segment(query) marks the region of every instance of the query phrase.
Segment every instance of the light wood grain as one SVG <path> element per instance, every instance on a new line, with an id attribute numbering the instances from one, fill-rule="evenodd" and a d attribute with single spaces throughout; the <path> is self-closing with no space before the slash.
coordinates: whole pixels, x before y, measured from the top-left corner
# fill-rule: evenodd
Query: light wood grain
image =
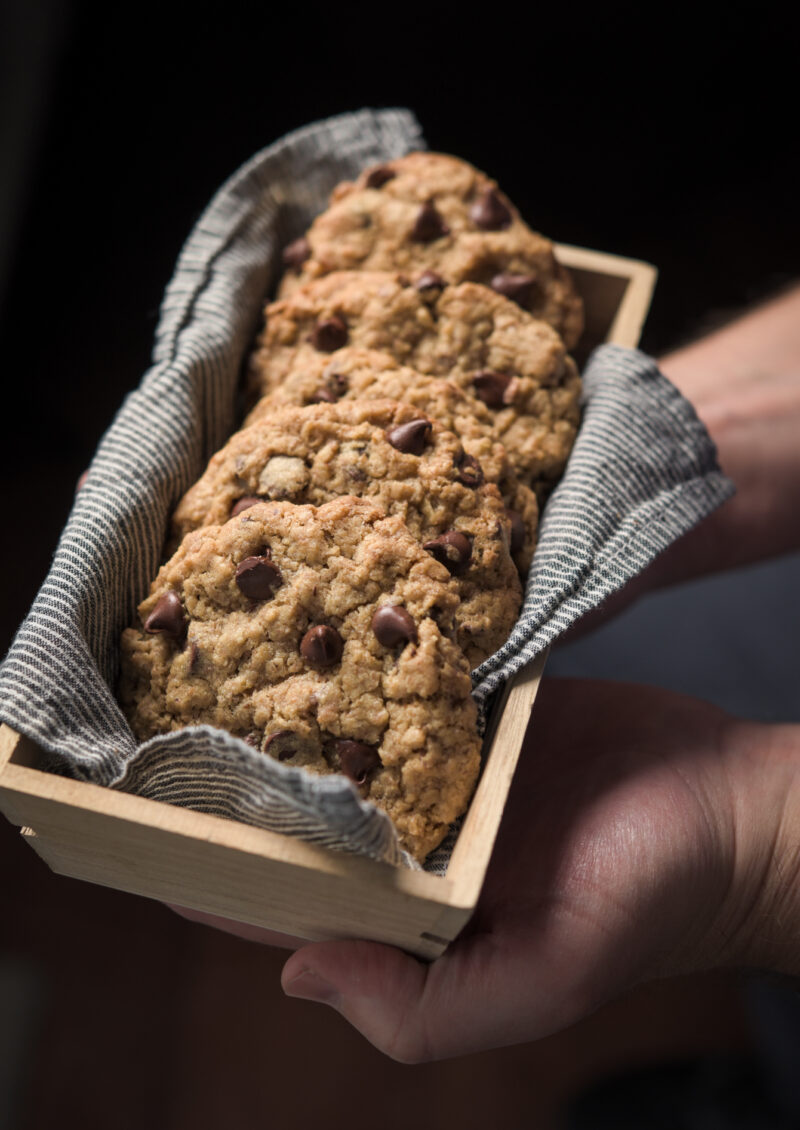
<path id="1" fill-rule="evenodd" d="M 55 872 L 308 939 L 358 936 L 395 944 L 423 958 L 436 958 L 459 932 L 475 907 L 487 869 L 545 663 L 544 654 L 509 681 L 490 719 L 484 746 L 484 768 L 450 861 L 447 878 L 399 869 L 223 819 L 42 772 L 37 745 L 6 726 L 0 727 L 0 811 L 22 829 L 26 841 Z M 647 263 L 565 245 L 556 245 L 557 258 L 571 270 L 586 307 L 586 329 L 577 358 L 582 359 L 601 340 L 636 346 L 656 280 L 656 270 Z"/>
<path id="2" fill-rule="evenodd" d="M 487 737 L 486 764 L 451 857 L 447 877 L 454 884 L 454 896 L 461 905 L 475 906 L 494 845 L 511 782 L 517 763 L 546 660 L 544 652 L 506 684 L 505 692 L 497 707 L 493 727 Z"/>
<path id="3" fill-rule="evenodd" d="M 57 776 L 17 762 L 30 761 L 32 744 L 5 725 L 0 728 L 0 808 L 9 820 L 28 829 L 28 842 L 55 872 L 308 938 L 358 936 L 396 943 L 421 956 L 435 957 L 467 918 L 470 910 L 453 905 L 453 885 L 448 879 L 378 863 L 231 821 Z"/>

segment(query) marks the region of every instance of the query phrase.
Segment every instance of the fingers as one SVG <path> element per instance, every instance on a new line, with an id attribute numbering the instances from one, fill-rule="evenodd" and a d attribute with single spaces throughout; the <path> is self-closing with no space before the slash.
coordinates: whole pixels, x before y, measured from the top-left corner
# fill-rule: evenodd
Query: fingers
<path id="1" fill-rule="evenodd" d="M 283 970 L 282 985 L 287 994 L 331 1005 L 378 1049 L 401 1063 L 418 1063 L 533 1039 L 572 1021 L 577 1016 L 568 987 L 562 985 L 558 1001 L 552 995 L 546 966 L 537 970 L 536 947 L 529 939 L 499 945 L 490 934 L 466 938 L 431 965 L 425 964 L 392 947 L 364 941 L 323 942 L 304 947 L 289 958 Z"/>
<path id="2" fill-rule="evenodd" d="M 306 947 L 293 955 L 283 968 L 282 985 L 287 994 L 328 1004 L 335 1008 L 375 1046 L 400 1062 L 417 1062 L 428 1058 L 420 1006 L 424 998 L 428 969 L 421 963 L 393 947 L 362 941 L 320 943 Z"/>

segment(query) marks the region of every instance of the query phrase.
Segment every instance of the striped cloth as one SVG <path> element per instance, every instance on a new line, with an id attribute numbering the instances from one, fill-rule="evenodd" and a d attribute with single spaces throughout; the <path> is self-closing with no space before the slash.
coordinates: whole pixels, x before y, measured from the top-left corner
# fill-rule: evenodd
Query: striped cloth
<path id="1" fill-rule="evenodd" d="M 301 837 L 315 843 L 409 864 L 385 815 L 361 800 L 343 776 L 316 778 L 261 755 L 242 742 L 205 725 L 157 737 L 138 747 L 113 694 L 118 665 L 118 641 L 157 572 L 170 512 L 236 425 L 238 376 L 259 321 L 263 299 L 278 278 L 280 248 L 303 232 L 339 180 L 355 176 L 362 167 L 425 146 L 417 123 L 407 110 L 362 111 L 303 128 L 256 155 L 221 188 L 188 238 L 163 301 L 151 368 L 102 439 L 57 548 L 52 567 L 0 670 L 0 717 L 49 752 L 53 769 L 77 778 Z M 506 645 L 475 672 L 475 696 L 484 709 L 492 692 L 578 618 L 643 569 L 658 553 L 732 494 L 732 486 L 719 472 L 712 443 L 690 407 L 644 354 L 607 345 L 594 353 L 585 373 L 584 422 L 565 476 L 548 503 L 520 620 Z M 447 853 L 439 851 L 427 864 L 436 873 L 446 869 Z"/>

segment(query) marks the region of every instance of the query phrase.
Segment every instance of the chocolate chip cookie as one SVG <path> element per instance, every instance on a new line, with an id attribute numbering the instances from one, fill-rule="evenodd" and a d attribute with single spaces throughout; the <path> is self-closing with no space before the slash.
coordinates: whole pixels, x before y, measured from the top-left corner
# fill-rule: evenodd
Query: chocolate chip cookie
<path id="1" fill-rule="evenodd" d="M 305 286 L 289 298 L 267 306 L 266 324 L 249 364 L 251 395 L 270 393 L 292 372 L 346 345 L 387 352 L 399 362 L 427 375 L 446 377 L 481 400 L 490 411 L 494 426 L 522 481 L 543 493 L 560 477 L 574 441 L 579 421 L 580 376 L 556 331 L 497 292 L 476 283 L 428 287 L 397 273 L 351 271 L 331 273 Z"/>
<path id="2" fill-rule="evenodd" d="M 176 509 L 173 524 L 176 540 L 200 525 L 221 523 L 264 498 L 319 505 L 343 494 L 370 498 L 387 513 L 399 515 L 422 548 L 449 569 L 462 600 L 455 614 L 456 639 L 474 667 L 503 645 L 519 613 L 522 596 L 519 574 L 510 555 L 512 522 L 496 486 L 485 482 L 479 462 L 465 452 L 459 439 L 413 407 L 386 400 L 351 400 L 333 404 L 277 408 L 266 418 L 236 433 L 222 450 L 215 454 L 203 476 L 186 494 Z"/>
<path id="3" fill-rule="evenodd" d="M 317 217 L 304 237 L 286 248 L 284 262 L 287 269 L 279 293 L 285 298 L 306 282 L 338 270 L 360 269 L 435 274 L 450 283 L 470 281 L 486 284 L 557 329 L 570 350 L 578 342 L 583 326 L 582 302 L 565 268 L 557 261 L 551 241 L 526 226 L 517 210 L 492 179 L 462 160 L 444 154 L 416 152 L 364 171 L 356 181 L 341 183 L 333 192 L 329 208 Z"/>
<path id="4" fill-rule="evenodd" d="M 261 399 L 245 421 L 245 425 L 268 418 L 280 404 L 334 403 L 354 399 L 391 399 L 410 405 L 460 438 L 466 452 L 478 460 L 488 482 L 496 483 L 506 505 L 512 512 L 512 555 L 521 573 L 527 573 L 535 547 L 538 522 L 538 504 L 534 492 L 518 480 L 505 447 L 498 441 L 490 410 L 473 394 L 442 378 L 426 376 L 400 364 L 387 354 L 369 350 L 345 348 L 330 354 L 320 353 L 306 358 L 298 369 L 292 370 L 270 395 Z"/>
<path id="5" fill-rule="evenodd" d="M 448 569 L 416 543 L 399 516 L 388 517 L 370 501 L 345 496 L 317 508 L 285 502 L 257 503 L 221 526 L 209 526 L 189 534 L 171 560 L 163 566 L 139 610 L 140 624 L 123 632 L 120 700 L 138 739 L 192 725 L 209 724 L 226 730 L 280 761 L 318 773 L 344 772 L 367 798 L 385 810 L 396 824 L 402 846 L 421 861 L 441 840 L 449 824 L 465 810 L 478 775 L 480 747 L 468 663 L 451 637 L 459 597 Z"/>

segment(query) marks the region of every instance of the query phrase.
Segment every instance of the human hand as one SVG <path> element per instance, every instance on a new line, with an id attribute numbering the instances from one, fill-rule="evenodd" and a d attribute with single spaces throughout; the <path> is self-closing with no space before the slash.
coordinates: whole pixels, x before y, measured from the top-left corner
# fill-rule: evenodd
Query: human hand
<path id="1" fill-rule="evenodd" d="M 281 978 L 287 994 L 329 1003 L 381 1050 L 404 1063 L 441 1058 L 539 1038 L 571 1024 L 641 982 L 671 974 L 742 964 L 791 971 L 800 951 L 786 944 L 800 921 L 797 836 L 786 838 L 788 805 L 800 808 L 795 783 L 800 752 L 799 728 L 757 726 L 736 721 L 710 705 L 655 689 L 573 681 L 543 682 L 477 912 L 463 933 L 439 960 L 428 966 L 392 947 L 364 941 L 325 942 L 305 946 L 288 959 Z"/>

